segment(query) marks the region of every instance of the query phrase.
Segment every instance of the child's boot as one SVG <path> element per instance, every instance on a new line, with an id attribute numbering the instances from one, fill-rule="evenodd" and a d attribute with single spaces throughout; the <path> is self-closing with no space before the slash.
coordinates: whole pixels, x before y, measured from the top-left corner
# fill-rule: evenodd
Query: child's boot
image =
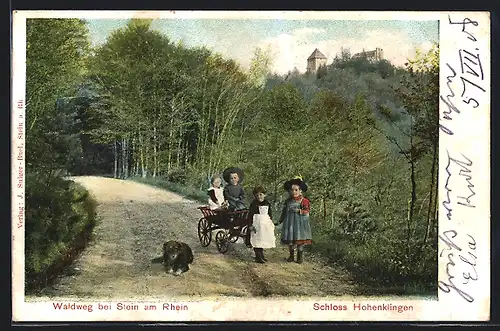
<path id="1" fill-rule="evenodd" d="M 295 249 L 291 248 L 289 250 L 289 256 L 287 260 L 287 262 L 294 262 L 294 250 Z"/>
<path id="2" fill-rule="evenodd" d="M 303 262 L 303 252 L 302 250 L 298 250 L 297 253 L 297 260 L 296 262 L 300 264 L 304 263 Z"/>
<path id="3" fill-rule="evenodd" d="M 261 249 L 261 257 L 264 262 L 267 262 L 268 261 L 266 257 L 265 259 L 264 252 L 264 251 L 265 250 Z"/>
<path id="4" fill-rule="evenodd" d="M 262 257 L 263 253 L 262 255 L 262 249 L 256 248 L 254 249 L 255 255 L 255 262 L 260 263 L 265 263 L 265 262 Z"/>

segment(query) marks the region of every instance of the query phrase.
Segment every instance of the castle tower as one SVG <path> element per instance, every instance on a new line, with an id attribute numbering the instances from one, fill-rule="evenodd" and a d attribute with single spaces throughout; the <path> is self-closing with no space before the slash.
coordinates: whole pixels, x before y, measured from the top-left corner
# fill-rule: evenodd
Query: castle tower
<path id="1" fill-rule="evenodd" d="M 384 59 L 383 53 L 383 49 L 379 48 L 376 48 L 375 51 L 375 59 L 376 61 L 380 61 Z"/>
<path id="2" fill-rule="evenodd" d="M 327 59 L 325 55 L 324 55 L 316 48 L 307 60 L 307 72 L 315 72 L 321 65 L 325 65 Z"/>

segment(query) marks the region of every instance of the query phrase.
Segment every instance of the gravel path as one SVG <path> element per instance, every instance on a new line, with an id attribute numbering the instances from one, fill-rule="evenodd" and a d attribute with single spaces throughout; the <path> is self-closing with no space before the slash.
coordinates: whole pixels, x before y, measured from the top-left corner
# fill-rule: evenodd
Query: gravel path
<path id="1" fill-rule="evenodd" d="M 263 265 L 253 262 L 253 250 L 248 248 L 241 242 L 232 245 L 231 251 L 224 255 L 217 251 L 214 241 L 206 248 L 201 247 L 197 234 L 197 224 L 202 214 L 196 208 L 201 204 L 186 199 L 171 192 L 136 182 L 98 177 L 75 177 L 75 181 L 85 186 L 98 201 L 98 213 L 100 220 L 94 231 L 94 239 L 65 274 L 53 285 L 42 292 L 43 297 L 64 297 L 121 299 L 192 297 L 206 298 L 225 296 L 240 297 L 323 296 L 355 295 L 359 288 L 350 279 L 347 272 L 328 266 L 319 258 L 306 254 L 304 263 L 300 265 L 283 261 L 287 256 L 287 248 L 280 245 L 265 252 L 269 262 Z M 177 277 L 166 273 L 161 264 L 152 264 L 150 260 L 161 255 L 162 244 L 169 240 L 177 240 L 189 243 L 194 253 L 194 262 L 187 273 Z"/>

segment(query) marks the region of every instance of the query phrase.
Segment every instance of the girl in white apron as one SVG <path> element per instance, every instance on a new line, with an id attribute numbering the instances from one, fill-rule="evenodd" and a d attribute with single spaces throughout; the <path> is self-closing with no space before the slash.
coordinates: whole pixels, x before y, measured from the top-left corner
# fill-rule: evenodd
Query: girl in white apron
<path id="1" fill-rule="evenodd" d="M 217 175 L 216 175 L 212 177 L 211 182 L 212 186 L 208 189 L 208 192 L 207 192 L 209 196 L 208 203 L 211 210 L 215 210 L 220 209 L 224 207 L 224 202 L 223 188 L 221 187 L 222 181 L 222 179 Z"/>
<path id="2" fill-rule="evenodd" d="M 251 228 L 250 242 L 255 251 L 255 261 L 258 263 L 265 263 L 267 260 L 264 255 L 264 249 L 269 248 L 275 248 L 275 237 L 274 230 L 275 226 L 272 220 L 271 204 L 265 199 L 266 191 L 262 186 L 258 186 L 253 191 L 254 199 L 251 204 L 249 210 L 249 216 L 252 223 Z"/>

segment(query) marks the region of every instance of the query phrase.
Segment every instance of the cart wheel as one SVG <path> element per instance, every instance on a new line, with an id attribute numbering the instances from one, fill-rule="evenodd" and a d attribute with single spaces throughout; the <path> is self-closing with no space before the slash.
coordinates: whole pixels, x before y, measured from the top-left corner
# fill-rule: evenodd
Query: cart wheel
<path id="1" fill-rule="evenodd" d="M 217 247 L 220 253 L 224 254 L 228 252 L 230 243 L 228 239 L 228 235 L 224 232 L 226 231 L 219 231 L 216 235 L 216 237 L 215 238 Z"/>
<path id="2" fill-rule="evenodd" d="M 210 245 L 212 238 L 212 234 L 209 223 L 205 218 L 201 218 L 199 221 L 198 226 L 198 234 L 200 242 L 202 246 L 202 247 L 206 247 Z"/>

